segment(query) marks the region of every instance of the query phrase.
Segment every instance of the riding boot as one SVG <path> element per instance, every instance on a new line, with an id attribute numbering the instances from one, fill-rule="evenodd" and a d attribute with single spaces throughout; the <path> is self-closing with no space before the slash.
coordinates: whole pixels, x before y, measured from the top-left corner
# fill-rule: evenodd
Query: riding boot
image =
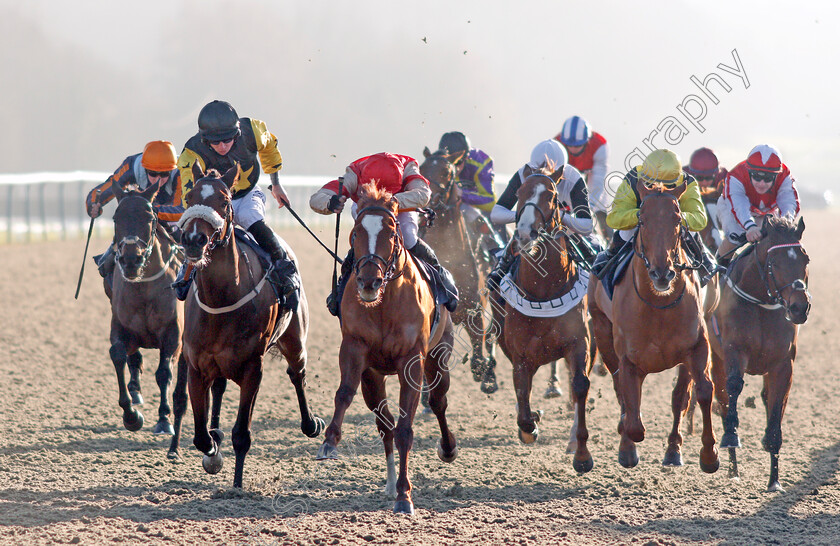
<path id="1" fill-rule="evenodd" d="M 186 299 L 195 274 L 195 266 L 191 263 L 184 262 L 180 267 L 175 281 L 170 285 L 175 292 L 176 298 L 181 301 L 185 301 Z"/>
<path id="2" fill-rule="evenodd" d="M 458 291 L 450 272 L 440 264 L 433 250 L 422 239 L 418 238 L 417 243 L 408 251 L 414 256 L 422 260 L 436 269 L 440 275 L 443 284 L 448 296 L 447 302 L 445 302 L 445 306 L 450 312 L 454 312 L 457 307 L 458 301 Z"/>
<path id="3" fill-rule="evenodd" d="M 331 315 L 338 317 L 340 313 L 340 307 L 346 285 L 348 281 L 354 265 L 354 249 L 351 247 L 348 252 L 342 263 L 341 272 L 336 285 L 333 288 L 326 301 L 327 308 Z"/>
<path id="4" fill-rule="evenodd" d="M 706 248 L 699 236 L 698 232 L 688 234 L 684 239 L 685 245 L 693 260 L 700 263 L 700 267 L 698 271 L 700 275 L 701 288 L 707 284 L 719 270 L 719 266 Z"/>
<path id="5" fill-rule="evenodd" d="M 727 270 L 732 258 L 733 253 L 737 247 L 737 244 L 733 242 L 726 236 L 719 247 L 715 258 L 719 267 L 723 271 Z"/>
<path id="6" fill-rule="evenodd" d="M 509 271 L 514 261 L 514 257 L 508 246 L 502 250 L 502 252 L 497 263 L 488 276 L 485 284 L 489 291 L 497 291 L 502 280 Z"/>
<path id="7" fill-rule="evenodd" d="M 292 311 L 296 310 L 299 302 L 300 280 L 295 263 L 290 258 L 272 230 L 262 219 L 251 225 L 248 229 L 262 249 L 266 251 L 270 256 L 272 264 L 268 272 L 268 281 L 276 286 L 281 306 Z"/>
<path id="8" fill-rule="evenodd" d="M 114 271 L 116 261 L 113 246 L 109 246 L 103 254 L 93 256 L 93 259 L 97 265 L 100 274 L 104 279 Z"/>
<path id="9" fill-rule="evenodd" d="M 614 230 L 608 226 L 606 219 L 607 213 L 603 211 L 596 211 L 595 216 L 597 223 L 600 228 L 601 233 L 605 239 L 609 239 L 614 236 Z"/>
<path id="10" fill-rule="evenodd" d="M 592 264 L 591 272 L 598 278 L 602 279 L 607 265 L 615 256 L 625 243 L 624 239 L 620 235 L 620 231 L 614 231 L 610 244 L 607 249 L 599 253 Z"/>

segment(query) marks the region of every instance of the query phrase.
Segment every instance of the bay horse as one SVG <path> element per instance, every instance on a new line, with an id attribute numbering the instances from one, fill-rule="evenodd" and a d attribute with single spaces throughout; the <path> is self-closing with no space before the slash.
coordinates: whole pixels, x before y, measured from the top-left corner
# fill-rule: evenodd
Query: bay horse
<path id="1" fill-rule="evenodd" d="M 234 231 L 231 188 L 237 180 L 238 167 L 234 166 L 222 176 L 213 169 L 204 174 L 197 162 L 193 167 L 195 185 L 186 198 L 186 210 L 180 222 L 186 259 L 196 266 L 195 278 L 185 303 L 184 354 L 188 368 L 187 379 L 195 423 L 194 445 L 203 453 L 203 467 L 210 474 L 218 473 L 223 465 L 220 447 L 223 435 L 220 429 L 207 429 L 209 389 L 213 383 L 215 407 L 224 389 L 222 380 L 232 380 L 241 387 L 239 409 L 231 434 L 235 454 L 234 487 L 242 488 L 244 461 L 251 444 L 251 420 L 263 373 L 263 359 L 269 348 L 276 347 L 288 362 L 287 372 L 296 391 L 301 415 L 301 431 L 310 438 L 318 437 L 325 423 L 311 412 L 305 393 L 306 340 L 309 324 L 309 311 L 302 287 L 299 306 L 294 312 L 281 308 L 267 278 L 267 271 L 252 248 L 237 242 Z M 296 260 L 291 248 L 280 240 L 291 259 Z M 219 414 L 214 406 L 215 420 Z"/>
<path id="2" fill-rule="evenodd" d="M 151 203 L 160 187 L 151 184 L 145 191 L 126 190 L 115 184 L 113 190 L 118 203 L 114 216 L 114 235 L 115 271 L 105 281 L 105 288 L 111 302 L 110 356 L 116 371 L 119 391 L 119 404 L 123 410 L 123 425 L 130 431 L 140 430 L 144 423 L 144 416 L 135 406 L 143 403 L 139 379 L 142 369 L 142 357 L 139 348 L 159 349 L 159 363 L 155 376 L 161 395 L 157 422 L 153 429 L 154 434 L 174 435 L 174 430 L 169 421 L 170 406 L 168 401 L 173 362 L 180 360 L 182 344 L 183 309 L 170 287 L 180 263 L 177 244 L 159 221 Z M 127 386 L 124 374 L 127 363 L 130 371 L 130 380 Z"/>
<path id="3" fill-rule="evenodd" d="M 575 419 L 567 452 L 574 452 L 573 466 L 576 471 L 583 473 L 593 469 L 593 459 L 587 447 L 588 434 L 585 409 L 589 390 L 590 352 L 591 339 L 587 316 L 586 273 L 571 259 L 561 221 L 562 207 L 556 186 L 562 174 L 562 169 L 551 174 L 549 168 L 532 174 L 529 169 L 518 193 L 515 239 L 521 247 L 519 267 L 499 284 L 499 293 L 506 294 L 503 306 L 494 304 L 494 318 L 500 331 L 498 342 L 513 366 L 513 380 L 517 400 L 519 439 L 529 445 L 537 440 L 539 432 L 538 426 L 542 413 L 531 411 L 530 398 L 534 375 L 539 367 L 564 357 L 573 374 L 571 383 L 575 412 Z M 532 313 L 528 308 L 537 306 L 544 312 Z"/>
<path id="4" fill-rule="evenodd" d="M 810 295 L 807 290 L 809 259 L 800 241 L 805 227 L 802 217 L 797 224 L 789 217 L 765 216 L 761 229 L 764 237 L 748 251 L 733 259 L 720 287 L 720 301 L 713 313 L 707 316 L 710 331 L 715 332 L 711 339 L 716 399 L 721 404 L 724 433 L 719 446 L 730 449 L 730 477 L 738 477 L 736 450 L 741 445 L 737 429 L 739 423 L 737 403 L 744 384 L 744 373 L 763 376 L 762 400 L 766 410 L 767 422 L 762 445 L 770 454 L 771 465 L 768 492 L 783 490 L 779 482 L 779 452 L 782 442 L 781 422 L 784 414 L 792 382 L 793 364 L 796 354 L 799 325 L 807 320 L 810 308 Z"/>
<path id="5" fill-rule="evenodd" d="M 366 405 L 374 413 L 386 456 L 387 475 L 385 493 L 390 496 L 396 495 L 394 513 L 414 514 L 408 470 L 408 458 L 413 442 L 413 422 L 425 380 L 429 388 L 429 405 L 438 419 L 441 435 L 436 452 L 443 462 L 454 462 L 458 452 L 455 438 L 448 426 L 446 417 L 447 397 L 450 381 L 447 363 L 452 349 L 453 327 L 448 311 L 442 306 L 436 306 L 434 295 L 404 245 L 396 217 L 397 205 L 391 194 L 372 185 L 361 187 L 358 202 L 358 212 L 350 238 L 356 261 L 341 302 L 341 324 L 342 340 L 339 352 L 340 384 L 335 396 L 335 411 L 317 455 L 318 460 L 337 458 L 343 420 L 360 384 Z M 386 376 L 397 374 L 400 383 L 399 418 L 396 423 L 388 407 L 385 385 Z M 399 476 L 397 480 L 393 449 L 395 440 L 400 457 Z"/>
<path id="6" fill-rule="evenodd" d="M 713 473 L 719 468 L 719 461 L 711 419 L 713 386 L 709 376 L 709 343 L 703 312 L 703 297 L 698 278 L 686 263 L 687 257 L 680 244 L 682 226 L 678 200 L 687 187 L 685 183 L 670 189 L 658 184 L 639 183 L 638 189 L 641 200 L 637 232 L 634 242 L 634 253 L 627 271 L 615 287 L 612 301 L 597 278 L 591 277 L 588 293 L 597 346 L 610 373 L 621 409 L 619 459 L 621 465 L 627 468 L 635 467 L 639 460 L 635 444 L 644 440 L 645 431 L 640 412 L 642 383 L 647 374 L 661 372 L 679 365 L 679 373 L 672 395 L 673 424 L 662 465 L 667 466 L 682 466 L 680 424 L 683 412 L 687 409 L 692 379 L 701 409 L 703 426 L 700 466 L 704 472 Z"/>
<path id="7" fill-rule="evenodd" d="M 430 183 L 432 194 L 429 206 L 436 212 L 434 227 L 422 226 L 420 236 L 434 248 L 439 258 L 452 274 L 459 292 L 459 304 L 455 312 L 451 315 L 453 323 L 463 325 L 469 338 L 472 354 L 464 356 L 464 361 L 469 358 L 473 380 L 480 382 L 482 393 L 491 394 L 498 390 L 495 369 L 496 365 L 494 340 L 488 329 L 490 325 L 489 315 L 485 317 L 485 311 L 488 307 L 486 291 L 482 290 L 489 268 L 477 257 L 481 251 L 473 240 L 461 211 L 461 190 L 457 183 L 456 169 L 442 150 L 432 154 L 427 146 L 423 152 L 425 159 L 420 166 L 420 172 Z"/>

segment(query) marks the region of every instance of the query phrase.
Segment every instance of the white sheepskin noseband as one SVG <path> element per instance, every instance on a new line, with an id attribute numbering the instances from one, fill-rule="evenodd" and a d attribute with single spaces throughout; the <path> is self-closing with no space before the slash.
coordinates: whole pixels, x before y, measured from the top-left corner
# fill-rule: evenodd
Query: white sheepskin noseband
<path id="1" fill-rule="evenodd" d="M 185 211 L 178 222 L 178 226 L 182 229 L 187 222 L 193 218 L 197 218 L 205 221 L 210 224 L 214 230 L 219 230 L 223 227 L 225 222 L 221 215 L 209 206 L 197 204 L 189 207 Z"/>

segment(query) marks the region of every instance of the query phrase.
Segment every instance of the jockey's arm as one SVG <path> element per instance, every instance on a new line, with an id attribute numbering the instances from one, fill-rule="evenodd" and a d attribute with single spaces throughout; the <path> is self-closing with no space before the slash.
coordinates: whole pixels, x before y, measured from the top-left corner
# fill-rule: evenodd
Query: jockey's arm
<path id="1" fill-rule="evenodd" d="M 789 216 L 794 219 L 800 210 L 800 204 L 796 187 L 795 179 L 790 175 L 788 175 L 778 189 L 776 201 L 777 205 L 782 216 Z"/>
<path id="2" fill-rule="evenodd" d="M 180 173 L 181 189 L 181 196 L 183 200 L 192 188 L 195 182 L 192 170 L 193 165 L 197 162 L 203 171 L 206 171 L 206 165 L 203 159 L 195 152 L 187 148 L 184 148 L 177 160 L 177 167 Z"/>
<path id="3" fill-rule="evenodd" d="M 698 184 L 695 180 L 691 179 L 679 200 L 679 206 L 681 213 L 683 224 L 691 231 L 701 231 L 707 224 L 707 219 L 705 207 L 703 203 Z"/>
<path id="4" fill-rule="evenodd" d="M 423 207 L 428 204 L 431 197 L 431 191 L 427 182 L 422 178 L 414 178 L 407 183 L 403 191 L 399 192 L 394 196 L 398 203 L 400 209 L 410 209 Z"/>
<path id="5" fill-rule="evenodd" d="M 726 201 L 737 221 L 746 231 L 757 225 L 751 214 L 751 204 L 742 182 L 737 178 L 730 174 L 726 180 L 724 188 L 724 194 Z"/>
<path id="6" fill-rule="evenodd" d="M 516 214 L 513 209 L 517 202 L 516 194 L 522 182 L 518 171 L 513 176 L 502 194 L 491 211 L 490 219 L 495 224 L 506 224 L 514 222 L 516 218 Z"/>
<path id="7" fill-rule="evenodd" d="M 282 169 L 282 157 L 278 149 L 278 141 L 276 136 L 269 132 L 265 123 L 259 120 L 251 119 L 251 127 L 255 138 L 257 150 L 263 171 L 267 174 L 271 174 L 276 173 Z"/>
<path id="8" fill-rule="evenodd" d="M 625 178 L 620 185 L 606 218 L 606 222 L 608 226 L 615 230 L 627 230 L 635 228 L 638 223 L 638 218 L 639 204 L 627 178 Z"/>
<path id="9" fill-rule="evenodd" d="M 112 200 L 115 196 L 112 188 L 114 183 L 123 186 L 130 182 L 135 182 L 132 167 L 131 157 L 124 160 L 117 169 L 106 181 L 92 189 L 86 198 L 86 208 L 89 216 L 94 218 L 101 215 L 103 206 Z"/>
<path id="10" fill-rule="evenodd" d="M 568 199 L 572 210 L 571 213 L 562 212 L 561 217 L 561 223 L 573 231 L 582 235 L 587 235 L 591 233 L 593 229 L 593 224 L 591 212 L 589 205 L 588 193 L 585 180 L 577 173 L 577 180 L 569 192 Z M 561 185 L 571 181 L 562 180 Z M 564 200 L 567 196 L 561 196 Z M 566 169 L 571 171 L 570 166 Z"/>
<path id="11" fill-rule="evenodd" d="M 314 194 L 310 198 L 310 206 L 312 210 L 320 214 L 327 215 L 334 213 L 329 208 L 331 199 L 338 194 L 339 180 L 335 179 L 326 184 Z M 346 198 L 356 194 L 357 186 L 357 175 L 348 167 L 343 177 L 342 196 Z"/>

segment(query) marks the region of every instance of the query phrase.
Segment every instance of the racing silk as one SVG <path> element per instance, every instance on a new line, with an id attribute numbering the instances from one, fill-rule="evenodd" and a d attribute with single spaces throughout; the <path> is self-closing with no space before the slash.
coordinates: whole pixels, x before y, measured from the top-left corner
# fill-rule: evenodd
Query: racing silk
<path id="1" fill-rule="evenodd" d="M 496 202 L 493 185 L 494 181 L 493 159 L 480 149 L 470 149 L 465 159 L 465 163 L 458 182 L 462 190 L 461 201 L 483 211 L 490 212 Z"/>
<path id="2" fill-rule="evenodd" d="M 586 236 L 592 232 L 593 226 L 586 183 L 579 171 L 567 163 L 563 168 L 562 176 L 555 186 L 561 207 L 567 214 L 562 215 L 562 224 L 573 231 Z M 498 224 L 513 223 L 516 219 L 516 214 L 513 210 L 517 203 L 517 193 L 522 184 L 523 168 L 518 171 L 513 176 L 491 212 L 491 222 Z"/>
<path id="3" fill-rule="evenodd" d="M 241 135 L 237 138 L 229 152 L 225 156 L 220 155 L 207 143 L 203 142 L 200 134 L 196 134 L 187 141 L 177 163 L 181 173 L 182 193 L 185 197 L 192 188 L 194 183 L 192 169 L 193 164 L 197 162 L 205 172 L 212 168 L 223 174 L 237 163 L 239 167 L 239 178 L 232 188 L 232 196 L 234 200 L 241 198 L 257 185 L 260 174 L 260 165 L 267 174 L 278 172 L 282 167 L 282 157 L 277 147 L 278 143 L 276 136 L 269 132 L 265 123 L 259 120 L 247 118 L 240 118 Z"/>
<path id="4" fill-rule="evenodd" d="M 112 200 L 115 196 L 112 188 L 116 183 L 122 188 L 134 184 L 142 191 L 148 188 L 150 183 L 145 169 L 141 163 L 143 153 L 139 153 L 126 158 L 115 172 L 104 182 L 96 187 L 87 195 L 86 202 L 87 207 L 97 202 L 103 206 Z M 169 222 L 177 222 L 180 218 L 184 211 L 181 198 L 181 189 L 180 178 L 178 170 L 174 169 L 167 180 L 163 182 L 152 203 L 159 220 Z"/>
<path id="5" fill-rule="evenodd" d="M 381 153 L 374 156 L 366 156 L 355 161 L 346 168 L 342 190 L 341 194 L 357 202 L 359 189 L 363 184 L 359 183 L 363 168 L 366 162 L 376 156 L 378 160 L 383 156 L 394 162 L 401 174 L 401 180 L 378 180 L 374 181 L 377 187 L 387 190 L 397 199 L 400 209 L 409 209 L 427 206 L 431 196 L 431 192 L 428 180 L 420 174 L 418 163 L 414 158 L 397 154 Z M 315 211 L 321 214 L 332 214 L 328 207 L 331 197 L 337 195 L 339 183 L 337 179 L 326 184 L 310 197 L 310 207 Z"/>
<path id="6" fill-rule="evenodd" d="M 779 215 L 795 217 L 800 212 L 800 203 L 795 181 L 786 165 L 782 163 L 782 169 L 768 192 L 759 195 L 750 179 L 746 161 L 742 161 L 732 170 L 725 179 L 723 196 L 732 213 L 740 226 L 747 230 L 756 225 L 755 217 L 777 212 Z"/>
<path id="7" fill-rule="evenodd" d="M 630 170 L 625 176 L 617 191 L 611 208 L 606 219 L 607 225 L 616 230 L 629 230 L 635 228 L 638 223 L 638 216 L 641 200 L 637 187 L 638 183 L 638 173 L 642 166 L 638 166 Z M 679 199 L 678 203 L 682 218 L 682 222 L 690 231 L 700 231 L 706 226 L 707 218 L 698 183 L 692 176 L 686 173 L 684 180 L 687 185 L 686 189 Z"/>
<path id="8" fill-rule="evenodd" d="M 568 163 L 585 175 L 587 182 L 591 187 L 594 184 L 599 187 L 603 185 L 607 172 L 607 163 L 608 147 L 606 139 L 600 133 L 594 132 L 579 154 L 575 155 L 571 153 L 568 154 Z M 553 138 L 560 141 L 560 134 L 559 134 Z"/>

